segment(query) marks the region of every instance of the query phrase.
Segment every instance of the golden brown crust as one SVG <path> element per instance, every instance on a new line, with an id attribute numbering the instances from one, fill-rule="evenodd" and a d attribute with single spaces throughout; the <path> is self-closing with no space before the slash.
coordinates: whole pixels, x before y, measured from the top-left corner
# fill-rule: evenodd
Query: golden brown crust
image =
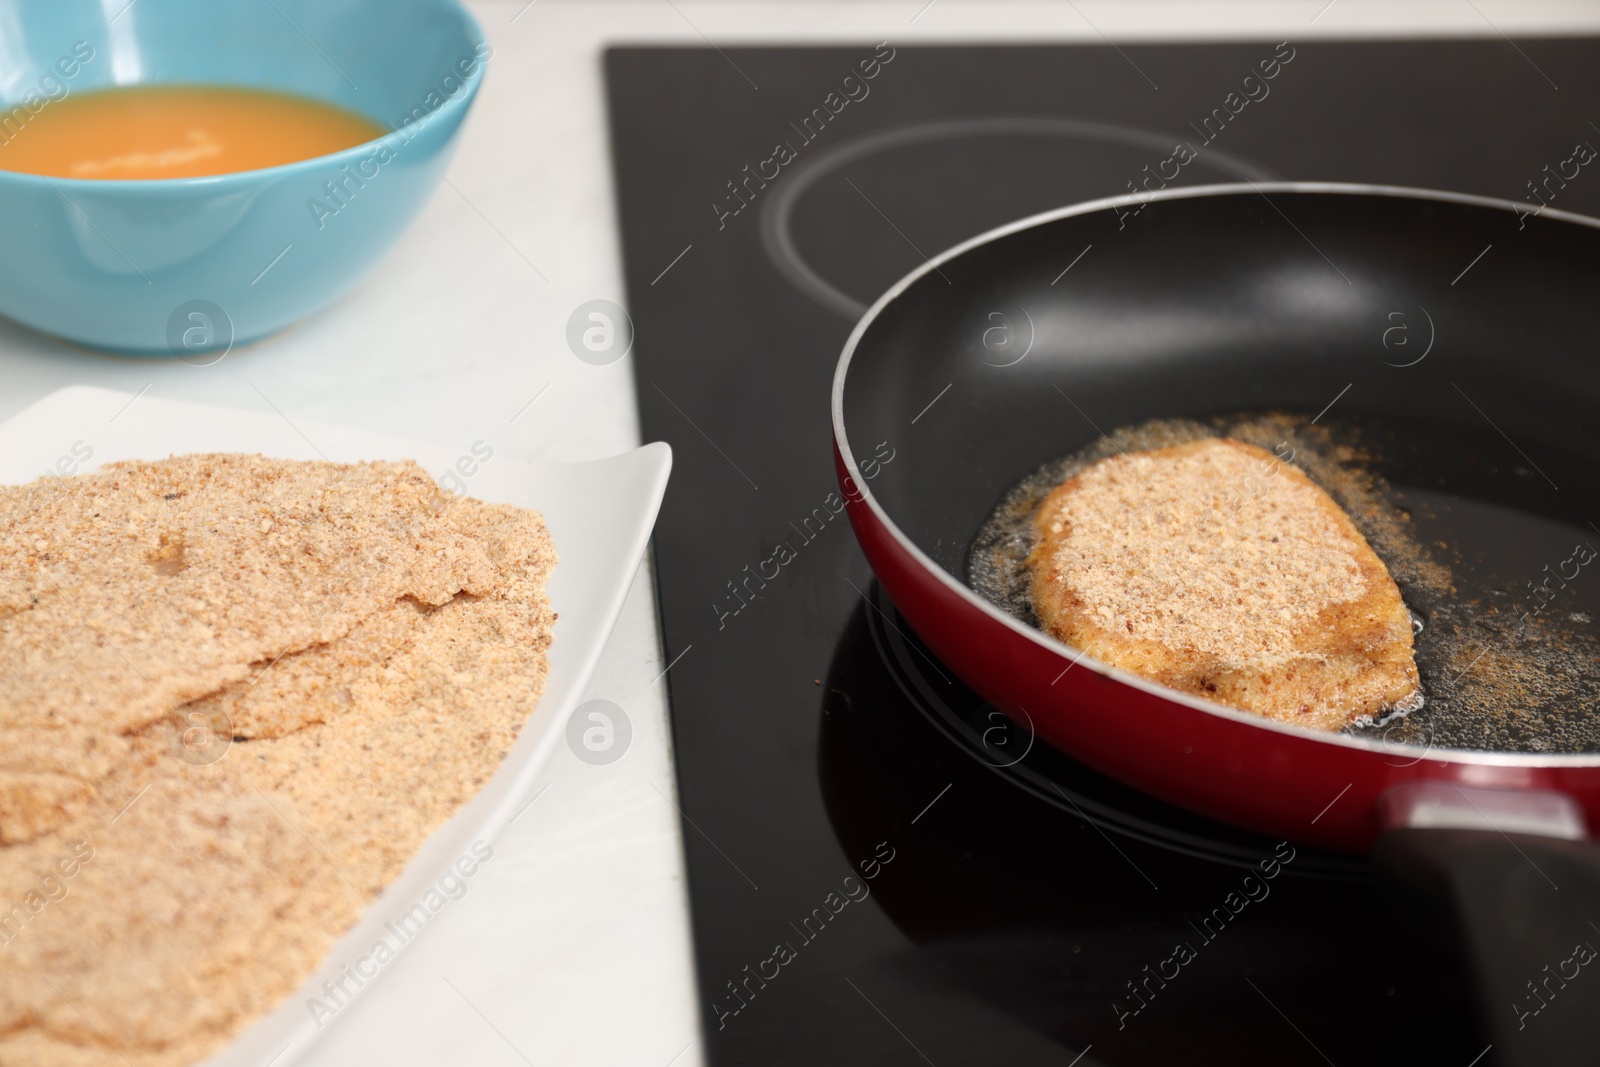
<path id="1" fill-rule="evenodd" d="M 1034 609 L 1047 632 L 1104 662 L 1183 691 L 1277 720 L 1318 729 L 1336 729 L 1394 707 L 1414 707 L 1421 700 L 1410 618 L 1392 578 L 1343 511 L 1298 469 L 1263 449 L 1234 440 L 1214 438 L 1105 459 L 1058 486 L 1043 502 L 1034 518 L 1038 541 L 1030 557 Z"/>
<path id="2" fill-rule="evenodd" d="M 292 991 L 436 827 L 473 795 L 503 759 L 544 688 L 554 618 L 543 590 L 556 556 L 538 514 L 447 496 L 414 463 L 339 465 L 220 455 L 121 465 L 98 474 L 0 490 L 0 737 L 0 924 L 20 905 L 9 929 L 0 926 L 0 1064 L 172 1067 L 201 1060 Z M 183 730 L 192 725 L 226 728 L 221 759 L 181 759 Z"/>

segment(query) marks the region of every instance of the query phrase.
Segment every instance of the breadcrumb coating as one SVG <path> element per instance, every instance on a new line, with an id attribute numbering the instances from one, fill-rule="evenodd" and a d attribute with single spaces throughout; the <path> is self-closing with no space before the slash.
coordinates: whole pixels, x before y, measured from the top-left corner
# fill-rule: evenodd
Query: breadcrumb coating
<path id="1" fill-rule="evenodd" d="M 557 555 L 537 512 L 450 496 L 413 462 L 343 465 L 216 453 L 113 465 L 93 474 L 0 489 L 0 964 L 0 1067 L 177 1067 L 204 1059 L 293 991 L 430 834 L 492 776 L 543 692 L 554 620 L 544 589 Z"/>
<path id="2" fill-rule="evenodd" d="M 1261 448 L 1231 439 L 1212 438 L 1106 458 L 1066 481 L 1047 497 L 1034 517 L 1039 539 L 1030 557 L 1035 611 L 1049 633 L 1103 661 L 1181 690 L 1271 718 L 1319 729 L 1338 729 L 1359 718 L 1421 703 L 1409 613 L 1383 564 L 1338 505 L 1298 469 Z"/>

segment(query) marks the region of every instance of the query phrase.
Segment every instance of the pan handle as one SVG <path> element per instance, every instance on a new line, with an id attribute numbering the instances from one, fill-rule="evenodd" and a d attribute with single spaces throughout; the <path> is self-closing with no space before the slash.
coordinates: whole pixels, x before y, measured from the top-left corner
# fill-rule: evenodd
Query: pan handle
<path id="1" fill-rule="evenodd" d="M 1434 805 L 1412 803 L 1417 797 L 1388 798 L 1384 813 L 1391 827 L 1381 836 L 1371 855 L 1380 878 L 1394 891 L 1389 899 L 1425 927 L 1431 917 L 1442 920 L 1437 926 L 1452 929 L 1471 968 L 1492 1050 L 1490 1060 L 1506 1067 L 1557 1067 L 1595 1064 L 1600 1058 L 1600 847 L 1591 841 L 1570 839 L 1582 833 L 1581 815 L 1566 796 L 1518 791 L 1506 806 L 1500 792 L 1445 786 L 1466 799 L 1476 814 L 1451 826 Z M 1566 812 L 1539 825 L 1526 814 L 1541 807 L 1545 814 Z M 1502 821 L 1493 817 L 1497 808 L 1509 816 Z"/>

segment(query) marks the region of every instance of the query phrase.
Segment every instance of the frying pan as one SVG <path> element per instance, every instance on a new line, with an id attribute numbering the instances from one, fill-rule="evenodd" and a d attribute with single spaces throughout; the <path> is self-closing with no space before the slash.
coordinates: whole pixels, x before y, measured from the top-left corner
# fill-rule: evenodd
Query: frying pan
<path id="1" fill-rule="evenodd" d="M 1069 755 L 1130 785 L 1210 816 L 1286 838 L 1373 856 L 1387 889 L 1351 905 L 1403 916 L 1444 915 L 1464 939 L 1499 1063 L 1591 1063 L 1600 1035 L 1600 967 L 1590 967 L 1600 928 L 1600 852 L 1587 839 L 1600 822 L 1600 752 L 1517 752 L 1397 745 L 1377 737 L 1312 731 L 1243 713 L 1169 689 L 1086 657 L 988 602 L 962 581 L 971 540 L 1009 487 L 1044 463 L 1077 450 L 1112 429 L 1158 418 L 1199 418 L 1246 410 L 1316 413 L 1334 404 L 1382 424 L 1438 427 L 1492 438 L 1497 461 L 1532 485 L 1523 494 L 1556 512 L 1600 508 L 1586 493 L 1600 464 L 1600 380 L 1593 353 L 1600 326 L 1600 221 L 1526 203 L 1403 188 L 1325 183 L 1253 183 L 1182 188 L 1079 204 L 1000 227 L 929 260 L 878 299 L 852 332 L 839 361 L 831 400 L 837 473 L 856 535 L 880 583 L 919 635 L 970 686 Z M 1403 360 L 1383 346 L 1397 322 L 1416 332 Z"/>

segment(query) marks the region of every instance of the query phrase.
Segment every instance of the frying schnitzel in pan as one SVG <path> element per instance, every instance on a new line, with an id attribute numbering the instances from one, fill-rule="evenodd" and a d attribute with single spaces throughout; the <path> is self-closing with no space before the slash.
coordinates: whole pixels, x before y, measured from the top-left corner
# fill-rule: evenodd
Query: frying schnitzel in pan
<path id="1" fill-rule="evenodd" d="M 1045 631 L 1099 660 L 1162 684 L 1268 718 L 1322 730 L 1341 729 L 1359 718 L 1418 707 L 1422 702 L 1410 615 L 1387 569 L 1339 506 L 1297 468 L 1255 445 L 1214 437 L 1158 449 L 1109 456 L 1065 481 L 1047 496 L 1033 518 L 1038 539 L 1028 559 L 1034 610 Z"/>

